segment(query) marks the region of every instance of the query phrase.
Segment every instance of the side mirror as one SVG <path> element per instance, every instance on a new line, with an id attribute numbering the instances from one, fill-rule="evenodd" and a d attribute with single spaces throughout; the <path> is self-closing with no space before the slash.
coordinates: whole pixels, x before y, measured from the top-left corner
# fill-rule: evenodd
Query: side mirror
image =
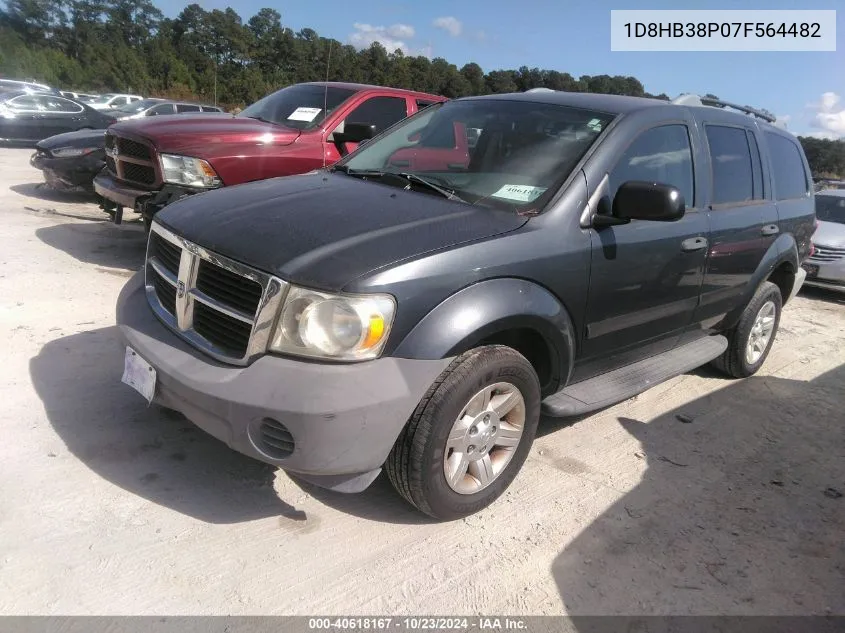
<path id="1" fill-rule="evenodd" d="M 363 123 L 354 123 L 346 122 L 342 133 L 334 132 L 334 138 L 335 142 L 344 143 L 360 143 L 364 141 L 372 139 L 376 133 L 376 125 Z"/>
<path id="2" fill-rule="evenodd" d="M 677 221 L 685 215 L 685 201 L 683 196 L 677 188 L 666 184 L 643 181 L 629 181 L 624 183 L 618 188 L 612 204 L 612 214 L 608 216 L 601 214 L 594 216 L 594 227 L 625 224 L 633 220 L 660 221 L 664 222 Z"/>

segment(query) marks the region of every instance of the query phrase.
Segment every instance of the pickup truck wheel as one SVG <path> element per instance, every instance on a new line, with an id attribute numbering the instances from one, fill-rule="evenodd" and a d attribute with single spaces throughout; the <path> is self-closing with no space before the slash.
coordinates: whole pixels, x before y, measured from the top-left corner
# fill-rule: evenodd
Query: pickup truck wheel
<path id="1" fill-rule="evenodd" d="M 533 366 L 520 354 L 507 346 L 493 345 L 470 350 L 455 359 L 428 390 L 398 438 L 386 462 L 385 469 L 392 484 L 403 497 L 422 512 L 440 520 L 452 520 L 472 514 L 489 505 L 504 492 L 523 464 L 533 442 L 540 416 L 540 384 Z"/>
<path id="2" fill-rule="evenodd" d="M 775 339 L 780 319 L 782 307 L 782 298 L 779 288 L 771 282 L 764 282 L 757 291 L 743 313 L 738 323 L 732 331 L 727 334 L 729 345 L 723 355 L 712 362 L 713 366 L 732 377 L 743 378 L 755 374 L 765 361 Z"/>

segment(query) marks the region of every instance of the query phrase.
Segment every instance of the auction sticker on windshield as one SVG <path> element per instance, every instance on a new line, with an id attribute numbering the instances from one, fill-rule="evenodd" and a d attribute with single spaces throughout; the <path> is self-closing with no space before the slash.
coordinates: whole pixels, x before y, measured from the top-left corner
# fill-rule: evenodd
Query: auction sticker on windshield
<path id="1" fill-rule="evenodd" d="M 150 404 L 154 398 L 156 379 L 156 370 L 130 347 L 126 347 L 124 370 L 121 381 L 138 391 Z"/>
<path id="2" fill-rule="evenodd" d="M 539 197 L 542 193 L 546 191 L 546 188 L 540 187 L 521 185 L 515 185 L 507 184 L 491 195 L 494 197 L 521 202 L 530 202 Z"/>
<path id="3" fill-rule="evenodd" d="M 288 120 L 309 122 L 314 120 L 321 110 L 319 107 L 298 107 L 294 112 L 287 117 Z"/>

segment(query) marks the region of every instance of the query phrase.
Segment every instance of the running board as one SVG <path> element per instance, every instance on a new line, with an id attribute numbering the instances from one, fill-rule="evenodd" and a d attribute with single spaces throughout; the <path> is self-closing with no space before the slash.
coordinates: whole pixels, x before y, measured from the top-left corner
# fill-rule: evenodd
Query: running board
<path id="1" fill-rule="evenodd" d="M 563 390 L 546 398 L 542 404 L 542 414 L 553 417 L 569 417 L 592 412 L 628 399 L 672 378 L 697 368 L 715 359 L 727 349 L 728 341 L 724 336 L 715 335 L 702 338 L 671 350 L 581 382 L 570 385 Z"/>

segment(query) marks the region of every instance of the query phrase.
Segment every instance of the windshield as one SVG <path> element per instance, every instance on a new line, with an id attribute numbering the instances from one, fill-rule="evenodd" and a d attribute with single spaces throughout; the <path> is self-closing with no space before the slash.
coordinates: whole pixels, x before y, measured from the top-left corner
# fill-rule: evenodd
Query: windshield
<path id="1" fill-rule="evenodd" d="M 845 224 L 845 196 L 822 195 L 816 194 L 815 199 L 816 216 L 818 220 L 822 221 Z"/>
<path id="2" fill-rule="evenodd" d="M 316 128 L 338 107 L 357 91 L 330 86 L 327 90 L 324 86 L 307 84 L 290 86 L 265 97 L 246 108 L 237 116 L 257 119 L 292 128 L 303 130 Z"/>
<path id="3" fill-rule="evenodd" d="M 613 115 L 552 104 L 492 99 L 456 100 L 427 108 L 363 147 L 334 167 L 353 176 L 356 172 L 412 174 L 453 193 L 458 198 L 469 203 L 504 207 L 521 211 L 529 207 L 536 211 L 566 178 L 612 119 Z"/>
<path id="4" fill-rule="evenodd" d="M 118 112 L 130 114 L 135 114 L 147 109 L 163 101 L 157 99 L 142 99 L 144 100 L 137 101 L 123 105 L 114 109 Z"/>

